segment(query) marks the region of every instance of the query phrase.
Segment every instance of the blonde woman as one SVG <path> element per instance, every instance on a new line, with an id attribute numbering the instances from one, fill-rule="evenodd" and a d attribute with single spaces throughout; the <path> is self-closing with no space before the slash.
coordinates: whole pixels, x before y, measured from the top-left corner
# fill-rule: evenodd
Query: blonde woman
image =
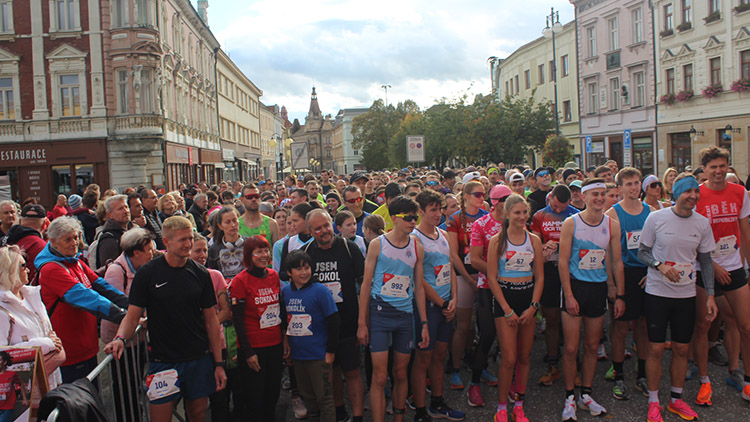
<path id="1" fill-rule="evenodd" d="M 661 179 L 664 185 L 664 195 L 659 199 L 664 199 L 672 201 L 672 189 L 674 180 L 678 174 L 677 170 L 671 167 L 666 169 Z"/>

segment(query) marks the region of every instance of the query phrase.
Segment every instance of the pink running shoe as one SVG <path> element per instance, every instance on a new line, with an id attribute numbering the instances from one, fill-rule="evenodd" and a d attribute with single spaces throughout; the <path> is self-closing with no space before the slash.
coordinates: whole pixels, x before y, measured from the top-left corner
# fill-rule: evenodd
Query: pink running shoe
<path id="1" fill-rule="evenodd" d="M 506 422 L 508 421 L 507 414 L 507 410 L 500 410 L 495 414 L 494 418 L 494 422 Z"/>
<path id="2" fill-rule="evenodd" d="M 662 409 L 658 402 L 650 402 L 649 407 L 647 419 L 648 422 L 663 422 L 663 418 L 661 413 Z"/>
<path id="3" fill-rule="evenodd" d="M 480 384 L 470 384 L 468 391 L 468 402 L 469 406 L 474 407 L 480 407 L 484 406 L 483 399 L 481 395 Z"/>
<path id="4" fill-rule="evenodd" d="M 514 406 L 512 414 L 512 419 L 516 422 L 529 422 L 529 420 L 525 415 L 525 413 L 523 408 L 524 407 Z"/>
<path id="5" fill-rule="evenodd" d="M 679 416 L 683 419 L 687 421 L 692 421 L 698 418 L 698 414 L 687 405 L 682 399 L 679 399 L 668 405 L 668 411 L 675 414 Z"/>

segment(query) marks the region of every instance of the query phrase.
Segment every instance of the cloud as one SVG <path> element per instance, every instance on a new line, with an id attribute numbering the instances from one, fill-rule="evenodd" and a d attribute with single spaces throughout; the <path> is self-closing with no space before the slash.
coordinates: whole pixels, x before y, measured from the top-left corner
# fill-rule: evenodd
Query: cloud
<path id="1" fill-rule="evenodd" d="M 209 20 L 212 31 L 233 60 L 264 93 L 261 100 L 267 104 L 285 104 L 292 117 L 303 118 L 307 112 L 311 87 L 316 85 L 322 112 L 334 114 L 341 108 L 368 106 L 375 100 L 384 96 L 383 84 L 391 84 L 388 94 L 389 103 L 413 99 L 425 109 L 442 97 L 454 98 L 464 94 L 488 93 L 490 89 L 488 56 L 506 57 L 521 45 L 539 36 L 550 4 L 561 9 L 561 22 L 573 19 L 573 10 L 568 0 L 483 1 L 477 0 L 454 1 L 440 0 L 383 0 L 376 2 L 329 0 L 313 2 L 298 0 L 260 0 L 238 7 L 236 2 L 210 1 Z"/>

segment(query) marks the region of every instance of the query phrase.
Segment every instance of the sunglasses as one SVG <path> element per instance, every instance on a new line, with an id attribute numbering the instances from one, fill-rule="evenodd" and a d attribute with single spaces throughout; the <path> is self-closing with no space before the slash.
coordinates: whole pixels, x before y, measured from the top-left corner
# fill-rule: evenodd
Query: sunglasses
<path id="1" fill-rule="evenodd" d="M 430 181 L 426 182 L 426 185 L 429 186 L 435 186 L 439 185 L 439 182 L 435 181 Z"/>
<path id="2" fill-rule="evenodd" d="M 356 197 L 358 198 L 348 199 L 346 201 L 347 203 L 352 204 L 358 203 L 362 201 L 362 197 Z"/>
<path id="3" fill-rule="evenodd" d="M 415 222 L 419 219 L 417 215 L 405 214 L 396 214 L 392 217 L 397 217 L 402 219 L 406 222 Z"/>
<path id="4" fill-rule="evenodd" d="M 485 194 L 483 191 L 479 191 L 475 192 L 469 193 L 467 194 L 472 195 L 476 198 L 484 198 Z"/>
<path id="5" fill-rule="evenodd" d="M 256 199 L 260 199 L 260 194 L 255 193 L 253 194 L 248 194 L 244 196 L 245 199 L 250 200 Z"/>
<path id="6" fill-rule="evenodd" d="M 662 187 L 662 183 L 660 182 L 654 182 L 649 185 L 650 188 L 660 188 Z"/>
<path id="7" fill-rule="evenodd" d="M 537 175 L 536 177 L 541 177 L 548 176 L 550 173 L 547 171 L 540 171 Z"/>
<path id="8" fill-rule="evenodd" d="M 495 201 L 495 203 L 500 202 L 505 202 L 508 197 L 509 196 L 503 196 L 505 197 L 497 198 L 491 198 L 490 197 L 491 201 Z"/>

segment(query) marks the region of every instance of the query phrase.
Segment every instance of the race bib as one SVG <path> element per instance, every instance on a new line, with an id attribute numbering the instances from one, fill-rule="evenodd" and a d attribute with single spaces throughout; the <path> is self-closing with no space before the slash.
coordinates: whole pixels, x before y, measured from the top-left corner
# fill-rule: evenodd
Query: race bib
<path id="1" fill-rule="evenodd" d="M 339 303 L 343 302 L 343 297 L 341 283 L 337 281 L 338 282 L 328 282 L 323 284 L 328 288 L 332 295 L 335 303 Z"/>
<path id="2" fill-rule="evenodd" d="M 0 394 L 0 401 L 5 401 L 7 396 L 5 395 L 7 394 Z"/>
<path id="3" fill-rule="evenodd" d="M 590 249 L 581 249 L 579 252 L 580 259 L 579 264 L 579 269 L 584 270 L 596 270 L 603 269 L 606 255 L 606 251 L 602 249 L 588 250 Z"/>
<path id="4" fill-rule="evenodd" d="M 180 392 L 178 372 L 174 369 L 170 369 L 147 376 L 146 380 L 147 388 L 147 395 L 150 400 L 157 400 Z"/>
<path id="5" fill-rule="evenodd" d="M 260 318 L 260 328 L 263 329 L 271 327 L 281 325 L 280 312 L 280 304 L 276 303 L 268 305 L 262 314 Z"/>
<path id="6" fill-rule="evenodd" d="M 685 285 L 693 283 L 693 269 L 691 263 L 685 263 L 665 262 L 665 264 L 670 265 L 680 273 L 680 277 L 679 282 L 675 283 L 670 280 L 664 275 L 664 281 L 667 283 L 671 283 L 679 285 Z"/>
<path id="7" fill-rule="evenodd" d="M 387 274 L 384 274 L 383 285 L 381 289 L 381 295 L 386 296 L 402 298 L 408 298 L 408 288 L 410 285 L 410 277 L 406 276 Z"/>
<path id="8" fill-rule="evenodd" d="M 735 253 L 738 249 L 737 243 L 737 239 L 735 235 L 731 235 L 729 236 L 725 236 L 719 239 L 716 243 L 716 249 L 712 253 L 712 258 L 717 258 L 727 256 Z"/>
<path id="9" fill-rule="evenodd" d="M 471 264 L 470 251 L 470 247 L 465 247 L 464 254 L 465 252 L 464 261 L 463 259 L 464 264 L 470 265 Z"/>
<path id="10" fill-rule="evenodd" d="M 311 330 L 312 319 L 311 315 L 307 314 L 293 314 L 289 315 L 290 319 L 288 326 L 287 333 L 285 333 L 289 336 L 312 336 L 313 334 Z"/>
<path id="11" fill-rule="evenodd" d="M 640 239 L 642 231 L 640 230 L 638 231 L 627 232 L 627 249 L 638 249 L 640 245 Z"/>
<path id="12" fill-rule="evenodd" d="M 451 273 L 449 263 L 444 265 L 439 265 L 434 267 L 436 278 L 435 284 L 439 287 L 442 286 L 449 285 L 451 280 L 450 279 Z"/>
<path id="13" fill-rule="evenodd" d="M 506 251 L 506 259 L 505 270 L 507 271 L 526 272 L 531 271 L 531 266 L 534 258 L 534 254 L 530 252 L 524 251 Z"/>

